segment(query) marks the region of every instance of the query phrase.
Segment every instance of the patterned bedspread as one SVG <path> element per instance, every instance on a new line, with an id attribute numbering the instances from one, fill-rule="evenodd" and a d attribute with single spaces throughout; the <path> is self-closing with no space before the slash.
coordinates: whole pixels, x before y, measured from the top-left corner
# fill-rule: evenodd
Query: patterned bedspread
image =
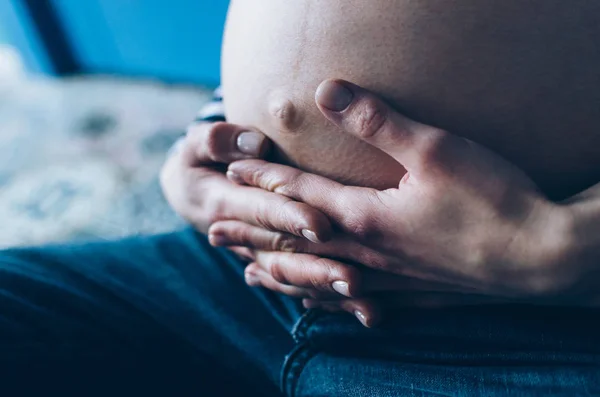
<path id="1" fill-rule="evenodd" d="M 169 209 L 160 192 L 157 175 L 167 149 L 210 96 L 208 90 L 169 86 L 156 82 L 137 82 L 108 77 L 85 77 L 62 80 L 31 78 L 19 75 L 2 76 L 0 69 L 0 247 L 89 239 L 105 239 L 134 234 L 159 232 L 173 229 L 182 223 Z"/>

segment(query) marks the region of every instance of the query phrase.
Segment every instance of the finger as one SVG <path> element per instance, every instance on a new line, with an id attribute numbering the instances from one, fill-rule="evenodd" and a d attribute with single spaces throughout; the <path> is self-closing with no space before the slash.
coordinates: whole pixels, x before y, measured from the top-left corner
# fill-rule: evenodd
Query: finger
<path id="1" fill-rule="evenodd" d="M 342 298 L 347 299 L 347 298 L 327 292 L 285 284 L 277 281 L 259 265 L 255 261 L 245 268 L 245 280 L 247 285 L 255 287 L 260 286 L 271 290 L 280 293 L 297 298 L 315 299 L 321 301 L 331 301 Z"/>
<path id="2" fill-rule="evenodd" d="M 355 240 L 349 239 L 342 235 L 335 235 L 325 243 L 315 243 L 307 239 L 283 232 L 273 231 L 258 227 L 239 221 L 232 220 L 230 221 L 220 221 L 211 225 L 208 232 L 209 240 L 213 246 L 240 247 L 246 247 L 253 250 L 268 251 L 277 251 L 295 253 L 303 253 L 331 257 L 341 260 L 345 260 L 355 263 L 360 263 L 366 266 L 375 268 L 384 266 L 385 259 L 375 251 L 362 245 Z M 379 279 L 373 278 L 374 283 Z"/>
<path id="3" fill-rule="evenodd" d="M 170 177 L 187 179 L 175 184 L 181 188 L 176 192 L 169 192 L 169 202 L 178 203 L 184 203 L 184 213 L 190 214 L 185 218 L 189 221 L 213 224 L 218 221 L 229 220 L 236 220 L 271 230 L 283 231 L 309 240 L 316 243 L 321 243 L 328 240 L 332 233 L 330 221 L 322 212 L 304 203 L 297 202 L 283 196 L 252 187 L 235 185 L 222 174 L 205 167 L 180 170 L 162 178 L 165 185 Z"/>
<path id="4" fill-rule="evenodd" d="M 211 223 L 209 209 L 215 207 L 208 196 L 207 192 L 214 194 L 213 199 L 219 198 L 214 193 L 228 191 L 235 186 L 222 174 L 213 169 L 206 167 L 190 167 L 182 162 L 181 153 L 175 153 L 167 159 L 161 170 L 159 178 L 164 197 L 174 211 L 186 221 L 193 225 L 199 231 L 206 233 Z"/>
<path id="5" fill-rule="evenodd" d="M 252 250 L 246 247 L 234 246 L 228 247 L 228 249 L 234 253 L 243 260 L 249 261 L 253 261 L 255 259 L 254 254 Z"/>
<path id="6" fill-rule="evenodd" d="M 332 234 L 332 228 L 329 219 L 320 211 L 306 204 L 292 200 L 286 197 L 251 187 L 240 187 L 232 184 L 231 194 L 227 194 L 223 191 L 215 191 L 209 194 L 219 196 L 215 198 L 217 205 L 214 209 L 213 223 L 220 220 L 238 220 L 255 226 L 274 231 L 281 231 L 301 237 L 315 243 L 322 243 L 329 240 Z"/>
<path id="7" fill-rule="evenodd" d="M 246 184 L 302 201 L 305 197 L 310 196 L 315 197 L 320 201 L 327 201 L 339 195 L 344 193 L 344 185 L 329 179 L 313 174 L 307 173 L 292 167 L 268 162 L 261 160 L 249 160 L 245 161 L 238 161 L 229 165 L 227 174 L 228 178 L 234 182 Z"/>
<path id="8" fill-rule="evenodd" d="M 216 222 L 209 228 L 208 235 L 211 245 L 216 246 L 239 246 L 254 250 L 269 251 L 296 252 L 304 252 L 309 250 L 308 245 L 321 246 L 325 244 L 311 244 L 309 240 L 286 233 L 273 231 L 250 225 L 241 221 L 231 220 Z"/>
<path id="9" fill-rule="evenodd" d="M 160 179 L 166 199 L 170 204 L 184 219 L 197 227 L 203 232 L 207 232 L 210 225 L 219 221 L 233 219 L 271 230 L 279 230 L 319 243 L 327 241 L 332 233 L 330 221 L 323 213 L 307 204 L 296 202 L 288 198 L 253 187 L 241 186 L 232 183 L 221 173 L 207 167 L 187 168 L 170 161 L 162 170 Z"/>
<path id="10" fill-rule="evenodd" d="M 360 271 L 353 266 L 330 259 L 308 254 L 302 254 L 279 252 L 261 252 L 256 252 L 256 263 L 277 281 L 283 284 L 319 291 L 336 296 L 353 297 L 360 295 Z"/>
<path id="11" fill-rule="evenodd" d="M 266 136 L 259 132 L 251 130 L 245 127 L 223 122 L 214 123 L 194 123 L 188 129 L 182 149 L 182 158 L 185 163 L 191 166 L 203 165 L 211 163 L 229 163 L 236 160 L 252 158 L 261 158 L 265 156 L 271 146 L 271 142 Z"/>
<path id="12" fill-rule="evenodd" d="M 373 208 L 372 201 L 378 198 L 378 191 L 368 188 L 348 187 L 329 179 L 290 167 L 259 160 L 245 160 L 235 162 L 229 165 L 227 175 L 230 180 L 237 181 L 288 197 L 308 205 L 323 212 L 345 231 L 360 238 L 366 237 L 360 233 L 369 230 L 368 224 L 373 224 L 377 222 L 376 214 L 369 212 L 369 208 Z"/>
<path id="13" fill-rule="evenodd" d="M 267 272 L 255 263 L 252 263 L 246 267 L 244 273 L 246 284 L 252 287 L 263 287 L 278 293 L 297 298 L 305 298 L 313 296 L 310 291 L 296 286 L 288 285 L 278 282 Z"/>
<path id="14" fill-rule="evenodd" d="M 311 299 L 303 299 L 303 306 L 308 309 L 316 308 L 320 308 L 324 310 L 333 312 L 344 311 L 353 315 L 366 327 L 370 328 L 377 325 L 381 321 L 382 313 L 381 309 L 374 299 L 364 298 L 362 299 L 347 299 L 336 301 L 322 301 Z"/>
<path id="15" fill-rule="evenodd" d="M 215 246 L 214 239 L 225 246 L 231 246 L 235 249 L 240 249 L 243 245 L 246 254 L 255 250 L 275 252 L 303 253 L 321 256 L 325 255 L 334 256 L 338 255 L 338 259 L 345 259 L 361 263 L 357 256 L 366 258 L 369 254 L 369 249 L 361 247 L 357 250 L 354 243 L 348 240 L 347 245 L 336 244 L 335 240 L 322 244 L 315 244 L 303 239 L 284 233 L 274 232 L 251 226 L 242 222 L 234 221 L 226 221 L 213 224 L 209 230 L 209 241 Z M 363 268 L 359 269 L 361 293 L 398 291 L 413 292 L 476 294 L 476 289 L 460 285 L 423 279 L 424 275 L 420 274 L 410 276 L 395 274 L 384 271 Z M 266 270 L 271 265 L 265 265 Z M 264 253 L 261 258 L 266 258 Z M 367 258 L 367 264 L 373 266 L 369 263 Z M 257 257 L 253 256 L 253 261 Z"/>
<path id="16" fill-rule="evenodd" d="M 385 268 L 388 259 L 369 248 L 365 247 L 356 241 L 335 237 L 326 243 L 316 244 L 302 238 L 286 233 L 276 232 L 257 227 L 238 221 L 222 221 L 211 225 L 208 232 L 209 240 L 213 246 L 240 247 L 245 247 L 251 251 L 255 250 L 273 252 L 286 252 L 300 254 L 309 254 L 334 258 L 364 265 L 368 268 L 361 268 L 361 291 L 365 293 L 370 292 L 393 291 L 450 292 L 476 292 L 475 289 L 437 281 L 432 281 L 431 272 L 424 272 L 401 263 L 396 257 L 394 261 L 394 267 L 406 269 L 406 275 L 394 274 L 384 271 L 372 269 Z"/>
<path id="17" fill-rule="evenodd" d="M 400 114 L 394 110 L 382 100 L 368 91 L 356 85 L 346 81 L 335 79 L 330 79 L 321 83 L 316 92 L 315 98 L 317 105 L 323 114 L 331 121 L 340 126 L 343 130 L 376 147 L 390 155 L 411 172 L 418 172 L 423 168 L 424 160 L 428 163 L 431 155 L 436 155 L 442 147 L 452 136 L 440 129 L 416 122 Z"/>
<path id="18" fill-rule="evenodd" d="M 306 239 L 286 233 L 267 230 L 238 221 L 220 221 L 211 225 L 208 232 L 209 240 L 213 246 L 238 247 L 245 247 L 253 251 L 280 252 L 303 254 L 310 254 L 321 257 L 327 257 L 352 264 L 363 265 L 360 269 L 361 277 L 361 291 L 366 292 L 393 291 L 401 290 L 414 291 L 439 291 L 474 292 L 475 290 L 441 281 L 429 271 L 410 266 L 397 257 L 391 258 L 342 235 L 336 234 L 328 242 L 316 244 Z M 384 271 L 392 265 L 398 274 Z"/>

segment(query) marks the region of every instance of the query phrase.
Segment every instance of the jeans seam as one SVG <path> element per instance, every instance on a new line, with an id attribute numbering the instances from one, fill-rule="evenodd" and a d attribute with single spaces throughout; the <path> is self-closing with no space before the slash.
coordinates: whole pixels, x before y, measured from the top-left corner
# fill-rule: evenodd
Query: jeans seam
<path id="1" fill-rule="evenodd" d="M 292 337 L 296 343 L 299 343 L 306 339 L 307 335 L 307 331 L 311 325 L 315 322 L 318 317 L 319 312 L 317 310 L 309 309 L 301 316 L 292 329 L 291 332 Z"/>
<path id="2" fill-rule="evenodd" d="M 306 341 L 296 345 L 287 357 L 282 369 L 281 384 L 281 389 L 285 396 L 294 397 L 296 394 L 296 390 L 299 379 L 303 371 L 307 364 L 317 353 L 310 341 Z"/>
<path id="3" fill-rule="evenodd" d="M 307 363 L 316 353 L 313 345 L 307 337 L 309 328 L 319 317 L 319 312 L 315 310 L 307 310 L 298 320 L 292 329 L 291 334 L 296 344 L 292 350 L 287 356 L 282 367 L 280 377 L 280 387 L 282 392 L 286 395 L 293 397 L 295 393 L 297 382 L 303 370 Z"/>

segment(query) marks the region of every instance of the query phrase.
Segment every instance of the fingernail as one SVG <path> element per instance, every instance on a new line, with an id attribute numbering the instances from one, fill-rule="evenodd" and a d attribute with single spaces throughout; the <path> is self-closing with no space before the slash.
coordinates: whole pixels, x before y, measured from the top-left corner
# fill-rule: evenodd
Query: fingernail
<path id="1" fill-rule="evenodd" d="M 258 286 L 260 285 L 260 281 L 259 277 L 255 274 L 250 272 L 245 272 L 245 282 L 250 286 Z"/>
<path id="2" fill-rule="evenodd" d="M 308 229 L 303 229 L 301 232 L 304 237 L 310 241 L 314 243 L 321 243 L 321 240 L 317 237 L 316 233 Z"/>
<path id="3" fill-rule="evenodd" d="M 332 111 L 339 112 L 347 108 L 353 100 L 354 94 L 347 87 L 340 83 L 332 80 L 328 80 L 322 83 L 321 83 L 316 92 L 316 101 L 322 106 Z"/>
<path id="4" fill-rule="evenodd" d="M 365 327 L 369 327 L 368 320 L 367 322 L 367 317 L 360 311 L 359 310 L 355 310 L 354 313 L 356 317 Z"/>
<path id="5" fill-rule="evenodd" d="M 239 151 L 245 154 L 258 157 L 260 156 L 265 140 L 266 139 L 264 135 L 257 132 L 251 131 L 246 131 L 239 134 L 237 138 L 236 144 Z"/>
<path id="6" fill-rule="evenodd" d="M 239 185 L 245 185 L 245 181 L 236 173 L 232 171 L 227 171 L 226 174 L 227 178 L 231 181 Z"/>
<path id="7" fill-rule="evenodd" d="M 332 284 L 332 288 L 337 292 L 342 295 L 348 297 L 352 297 L 349 290 L 349 285 L 347 282 L 343 281 L 334 281 Z"/>
<path id="8" fill-rule="evenodd" d="M 227 237 L 221 234 L 209 234 L 208 238 L 209 242 L 212 246 L 223 246 L 228 245 L 229 241 Z"/>

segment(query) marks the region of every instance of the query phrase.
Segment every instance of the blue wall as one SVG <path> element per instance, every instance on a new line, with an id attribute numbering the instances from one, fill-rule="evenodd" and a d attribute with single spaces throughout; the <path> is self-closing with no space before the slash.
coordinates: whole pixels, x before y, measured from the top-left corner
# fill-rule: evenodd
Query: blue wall
<path id="1" fill-rule="evenodd" d="M 222 34 L 229 0 L 51 0 L 55 6 L 68 34 L 68 38 L 75 51 L 75 55 L 85 70 L 97 72 L 114 72 L 132 75 L 153 76 L 170 80 L 191 82 L 214 86 L 219 80 L 219 65 Z"/>
<path id="2" fill-rule="evenodd" d="M 171 81 L 197 83 L 205 85 L 216 85 L 219 81 L 219 69 L 222 34 L 229 0 L 37 0 L 50 2 L 54 7 L 67 35 L 67 39 L 83 72 L 98 73 L 115 73 L 134 76 L 155 77 Z M 22 0 L 0 0 L 0 43 L 7 43 L 18 48 L 29 70 L 35 72 L 54 73 L 52 64 L 24 5 Z"/>

